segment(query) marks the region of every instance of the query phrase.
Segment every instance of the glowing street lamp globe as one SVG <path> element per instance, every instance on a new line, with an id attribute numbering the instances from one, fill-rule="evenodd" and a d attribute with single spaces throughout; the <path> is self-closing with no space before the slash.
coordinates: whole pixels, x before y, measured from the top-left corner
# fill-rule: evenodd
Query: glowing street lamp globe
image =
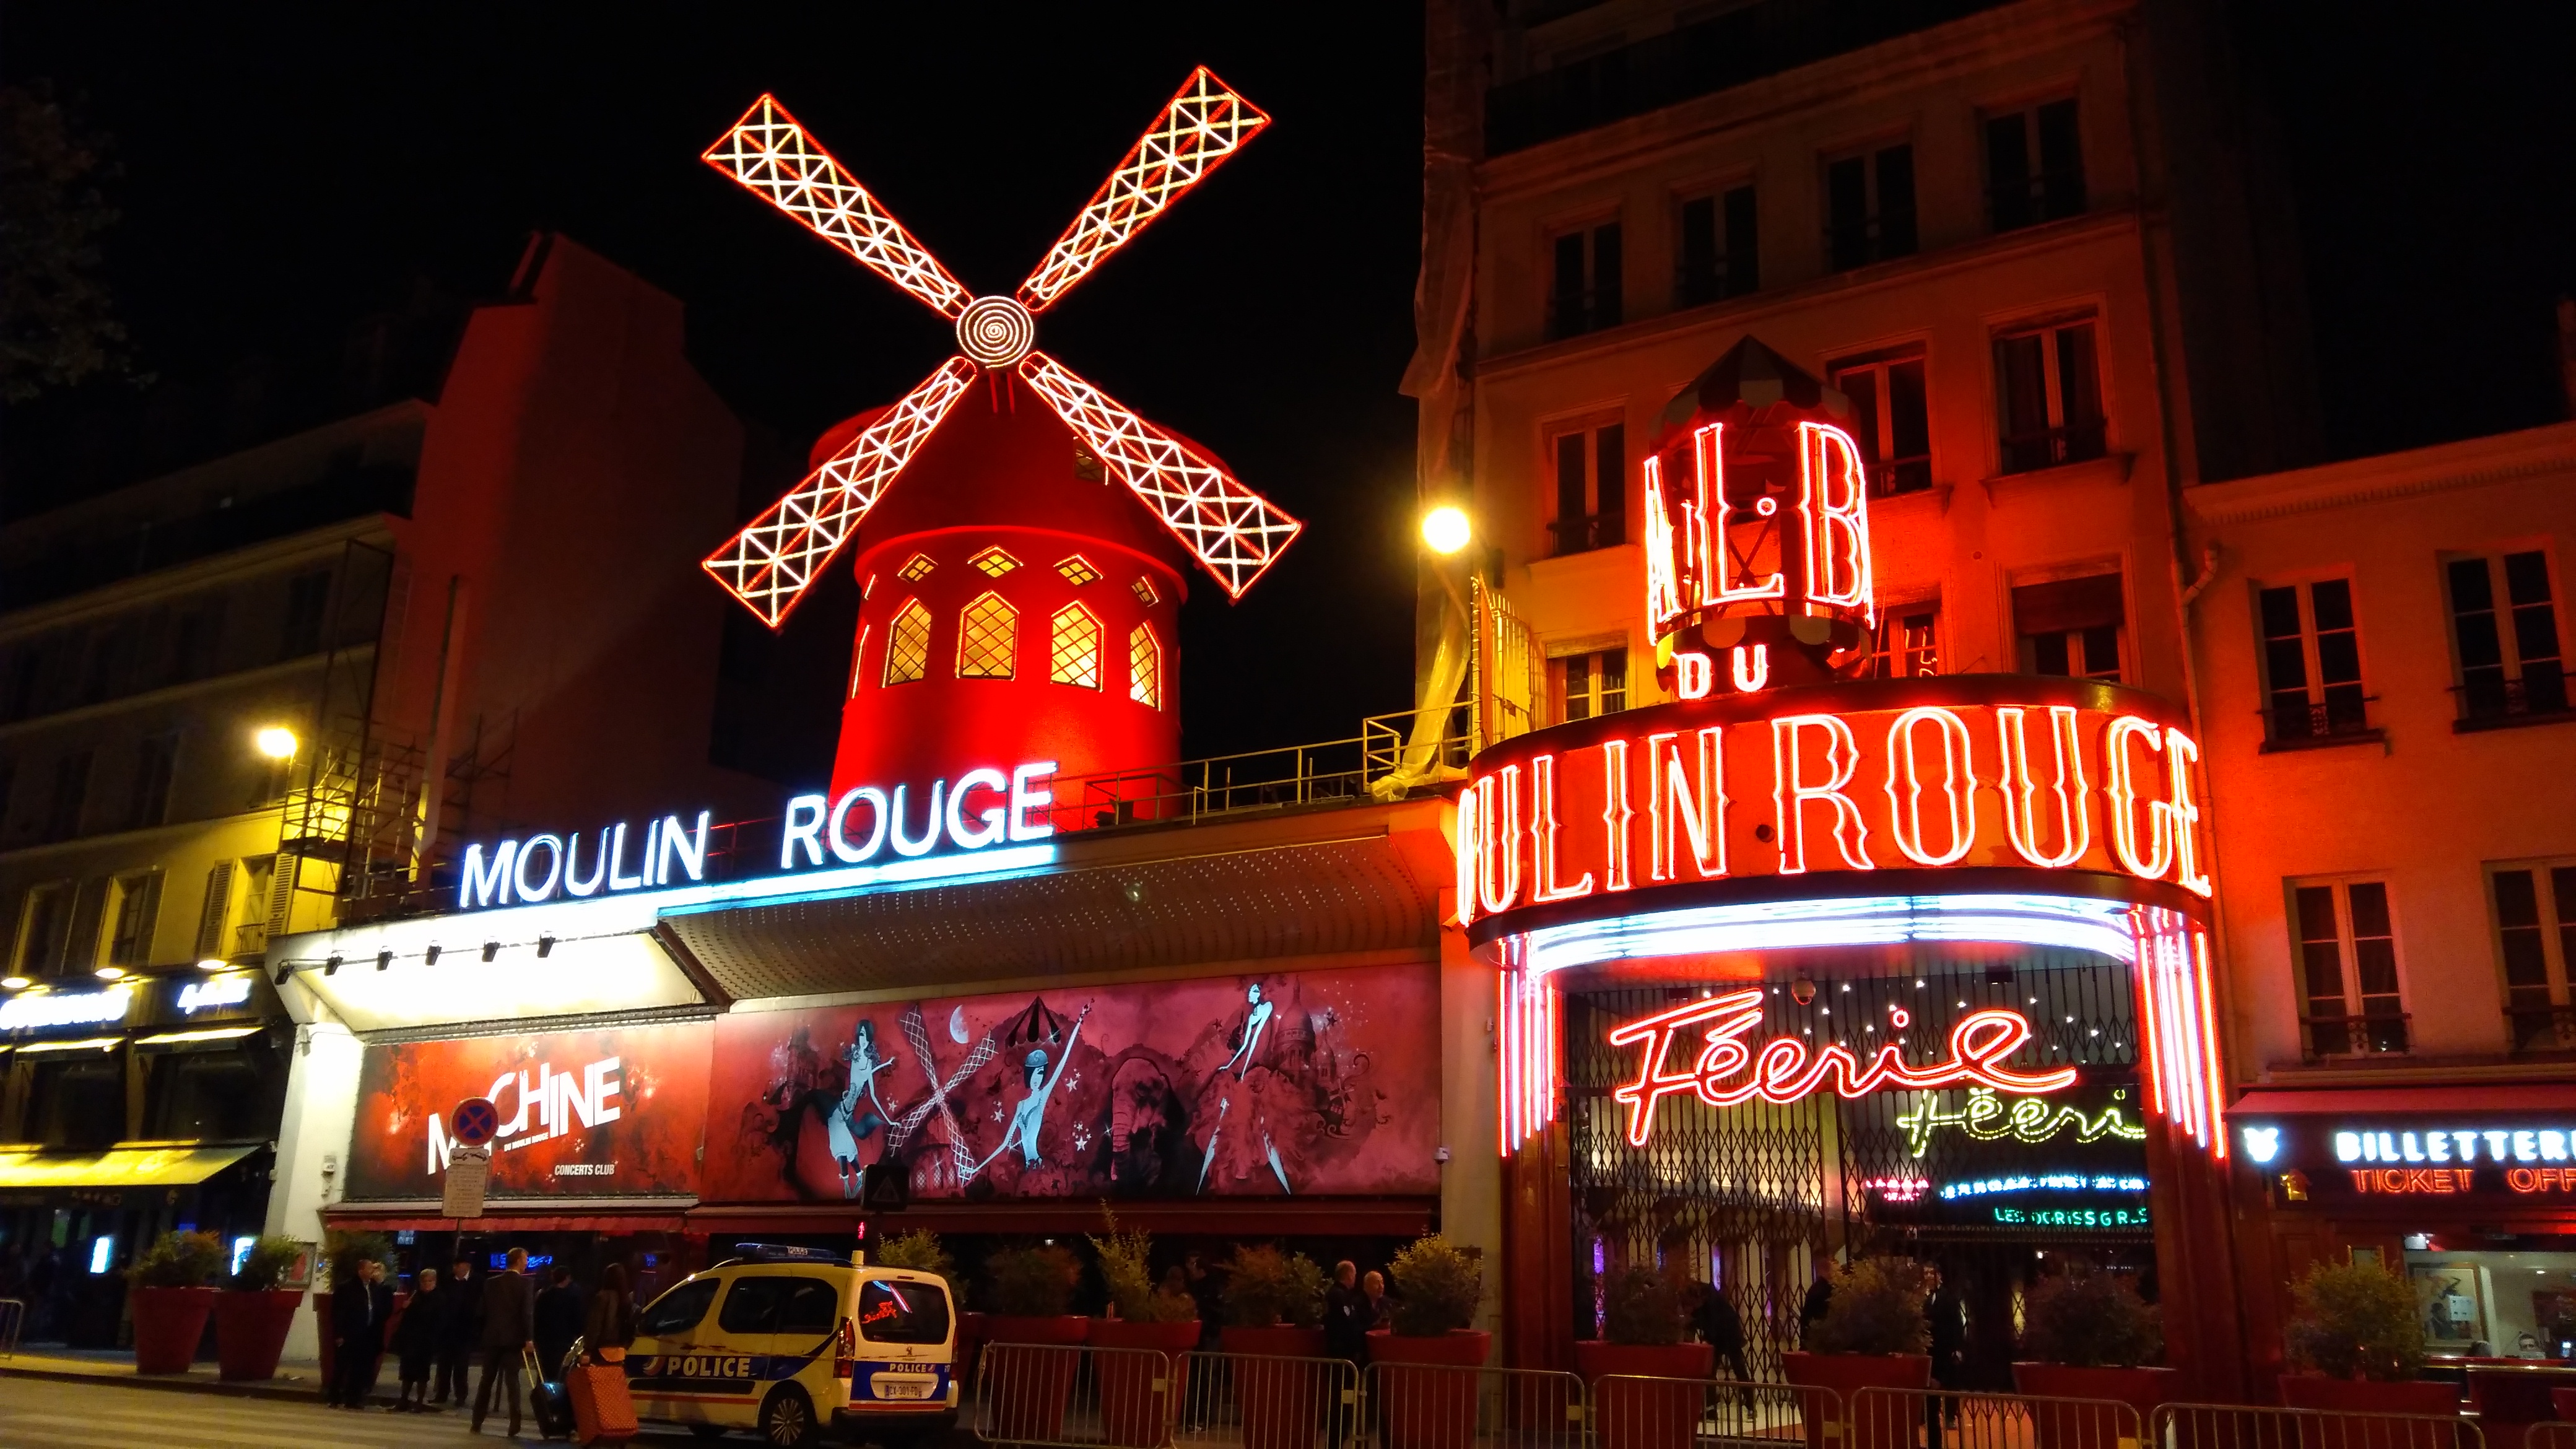
<path id="1" fill-rule="evenodd" d="M 293 731 L 283 726 L 272 725 L 258 730 L 254 736 L 254 744 L 261 755 L 274 760 L 285 760 L 293 758 L 297 752 L 299 743 Z"/>
<path id="2" fill-rule="evenodd" d="M 1443 506 L 1431 510 L 1421 520 L 1421 531 L 1425 544 L 1436 554 L 1452 555 L 1463 549 L 1470 540 L 1472 529 L 1465 511 L 1453 506 Z"/>

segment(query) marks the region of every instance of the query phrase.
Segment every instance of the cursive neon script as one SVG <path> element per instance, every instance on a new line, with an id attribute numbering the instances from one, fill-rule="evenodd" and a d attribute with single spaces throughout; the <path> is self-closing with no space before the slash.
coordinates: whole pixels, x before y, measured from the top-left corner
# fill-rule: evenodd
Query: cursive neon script
<path id="1" fill-rule="evenodd" d="M 1971 1088 L 1966 1102 L 1957 1112 L 1945 1112 L 1930 1095 L 1894 1120 L 1907 1132 L 1910 1155 L 1923 1157 L 1936 1128 L 1953 1125 L 1979 1141 L 1998 1141 L 2008 1136 L 2019 1142 L 2037 1144 L 2072 1127 L 2079 1143 L 2092 1143 L 2107 1136 L 2125 1141 L 2144 1141 L 2144 1128 L 2126 1121 L 2118 1104 L 2106 1105 L 2098 1115 L 2088 1117 L 2078 1106 L 2053 1104 L 2026 1097 L 2006 1107 L 1988 1087 Z"/>
<path id="2" fill-rule="evenodd" d="M 2001 1063 L 2030 1040 L 2034 1032 L 2026 1018 L 2005 1008 L 1980 1009 L 1960 1018 L 1949 1035 L 1950 1060 L 1918 1068 L 1904 1063 L 1898 1043 L 1881 1046 L 1866 1068 L 1839 1042 L 1814 1051 L 1796 1038 L 1776 1037 L 1756 1050 L 1744 1040 L 1761 1019 L 1763 993 L 1748 988 L 1698 1000 L 1612 1029 L 1606 1040 L 1614 1046 L 1645 1045 L 1638 1079 L 1613 1091 L 1613 1099 L 1629 1108 L 1628 1142 L 1641 1148 L 1650 1140 L 1656 1106 L 1666 1096 L 1689 1091 L 1711 1107 L 1733 1107 L 1757 1096 L 1779 1106 L 1800 1100 L 1830 1081 L 1840 1097 L 1857 1098 L 1882 1088 L 1925 1090 L 1972 1084 L 2020 1095 L 2058 1091 L 2077 1080 L 2073 1066 L 2032 1073 L 2011 1070 Z M 1689 1071 L 1673 1072 L 1664 1069 L 1673 1044 L 1687 1029 L 1705 1024 L 1704 1043 Z"/>

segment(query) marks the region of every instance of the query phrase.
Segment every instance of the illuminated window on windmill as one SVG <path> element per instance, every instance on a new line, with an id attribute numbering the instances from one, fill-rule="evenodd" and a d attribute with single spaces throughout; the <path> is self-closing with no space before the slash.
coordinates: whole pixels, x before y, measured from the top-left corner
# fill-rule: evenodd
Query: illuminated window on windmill
<path id="1" fill-rule="evenodd" d="M 1139 575 L 1131 584 L 1131 590 L 1140 601 L 1148 607 L 1152 607 L 1159 602 L 1159 596 L 1147 577 Z"/>
<path id="2" fill-rule="evenodd" d="M 1058 573 L 1077 588 L 1098 580 L 1103 575 L 1078 553 L 1057 561 L 1054 567 Z"/>
<path id="3" fill-rule="evenodd" d="M 1069 604 L 1052 617 L 1051 681 L 1094 689 L 1100 688 L 1102 628 L 1098 620 L 1080 604 Z"/>
<path id="4" fill-rule="evenodd" d="M 1162 699 L 1160 680 L 1160 647 L 1149 625 L 1140 624 L 1131 632 L 1129 640 L 1131 682 L 1129 691 L 1131 699 L 1150 708 L 1160 710 Z"/>
<path id="5" fill-rule="evenodd" d="M 1019 560 L 998 546 L 984 549 L 971 556 L 968 562 L 987 576 L 998 578 L 1021 566 Z"/>
<path id="6" fill-rule="evenodd" d="M 909 582 L 916 582 L 930 574 L 936 567 L 935 562 L 923 554 L 917 553 L 909 558 L 897 572 L 897 577 Z"/>
<path id="7" fill-rule="evenodd" d="M 932 621 L 930 611 L 918 599 L 909 600 L 895 613 L 890 626 L 883 680 L 885 687 L 925 678 Z"/>
<path id="8" fill-rule="evenodd" d="M 1018 611 L 998 596 L 988 592 L 968 604 L 961 618 L 957 672 L 959 678 L 1014 678 Z"/>

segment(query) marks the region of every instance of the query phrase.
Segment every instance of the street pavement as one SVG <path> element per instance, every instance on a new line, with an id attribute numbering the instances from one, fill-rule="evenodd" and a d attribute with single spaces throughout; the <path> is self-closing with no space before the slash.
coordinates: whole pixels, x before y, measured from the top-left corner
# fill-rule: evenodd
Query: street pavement
<path id="1" fill-rule="evenodd" d="M 261 1449 L 414 1449 L 414 1445 L 456 1449 L 466 1445 L 543 1444 L 530 1425 L 516 1442 L 502 1433 L 507 1421 L 488 1422 L 482 1439 L 468 1434 L 465 1414 L 393 1414 L 381 1408 L 360 1412 L 331 1410 L 312 1402 L 284 1402 L 124 1385 L 75 1383 L 0 1376 L 0 1446 L 13 1449 Z M 649 1426 L 637 1445 L 708 1445 L 678 1428 Z M 746 1431 L 722 1441 L 748 1449 L 759 1441 Z"/>

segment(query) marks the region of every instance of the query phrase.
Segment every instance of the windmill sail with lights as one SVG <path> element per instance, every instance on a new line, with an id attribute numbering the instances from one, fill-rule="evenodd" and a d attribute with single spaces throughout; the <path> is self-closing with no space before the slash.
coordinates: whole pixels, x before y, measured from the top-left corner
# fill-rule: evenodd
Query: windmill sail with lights
<path id="1" fill-rule="evenodd" d="M 959 351 L 893 405 L 850 419 L 817 444 L 814 471 L 704 563 L 720 584 L 774 629 L 854 537 L 864 597 L 834 773 L 834 795 L 863 783 L 956 778 L 963 770 L 1049 758 L 1065 776 L 1153 766 L 1178 758 L 1178 716 L 1172 681 L 1183 565 L 1194 562 L 1236 599 L 1274 563 L 1302 525 L 1240 482 L 1206 450 L 1145 420 L 1033 345 L 1036 319 L 1269 121 L 1202 66 L 1191 75 L 1014 294 L 973 296 L 774 101 L 764 95 L 703 158 L 955 324 Z M 1112 497 L 1121 486 L 1146 513 Z"/>

